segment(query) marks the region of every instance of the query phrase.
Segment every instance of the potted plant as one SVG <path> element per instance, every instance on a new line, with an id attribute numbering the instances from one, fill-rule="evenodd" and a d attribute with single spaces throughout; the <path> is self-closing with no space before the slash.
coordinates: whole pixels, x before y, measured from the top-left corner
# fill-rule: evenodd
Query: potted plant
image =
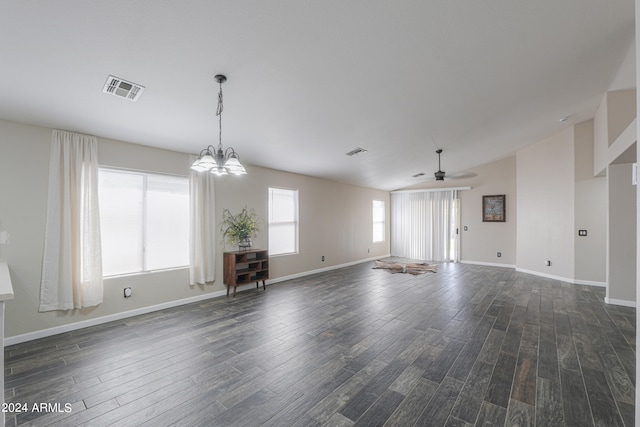
<path id="1" fill-rule="evenodd" d="M 245 206 L 242 211 L 235 215 L 231 213 L 229 209 L 223 209 L 222 221 L 220 231 L 222 232 L 224 241 L 232 245 L 238 245 L 241 250 L 248 250 L 252 244 L 251 238 L 255 238 L 260 230 L 262 222 L 253 209 L 249 209 Z"/>

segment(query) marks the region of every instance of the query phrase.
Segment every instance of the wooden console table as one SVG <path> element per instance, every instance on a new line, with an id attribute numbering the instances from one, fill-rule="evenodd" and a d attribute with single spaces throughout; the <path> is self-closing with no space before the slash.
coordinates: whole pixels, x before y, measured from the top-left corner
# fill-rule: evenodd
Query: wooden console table
<path id="1" fill-rule="evenodd" d="M 265 280 L 269 279 L 269 259 L 267 250 L 255 249 L 250 249 L 244 251 L 224 252 L 224 259 L 223 282 L 227 287 L 227 297 L 229 294 L 230 287 L 233 287 L 233 297 L 236 297 L 236 288 L 240 285 L 256 281 L 256 287 L 259 287 L 259 281 L 262 281 L 263 289 L 266 290 Z"/>

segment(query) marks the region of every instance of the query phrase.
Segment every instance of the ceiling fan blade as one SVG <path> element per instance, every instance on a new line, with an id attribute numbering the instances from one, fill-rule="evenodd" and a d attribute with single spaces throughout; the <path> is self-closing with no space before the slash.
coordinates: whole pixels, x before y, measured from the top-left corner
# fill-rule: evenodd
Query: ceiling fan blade
<path id="1" fill-rule="evenodd" d="M 459 173 L 456 173 L 448 175 L 447 174 L 447 179 L 452 179 L 456 180 L 474 178 L 478 176 L 478 174 L 477 173 L 469 172 L 463 172 Z"/>

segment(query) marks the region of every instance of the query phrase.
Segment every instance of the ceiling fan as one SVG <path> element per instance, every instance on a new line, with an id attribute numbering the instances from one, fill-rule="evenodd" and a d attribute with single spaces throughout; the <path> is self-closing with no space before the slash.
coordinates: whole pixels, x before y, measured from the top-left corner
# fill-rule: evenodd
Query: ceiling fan
<path id="1" fill-rule="evenodd" d="M 442 149 L 437 149 L 436 152 L 438 155 L 438 170 L 434 174 L 436 181 L 444 181 L 446 172 L 441 170 L 441 160 L 440 156 L 443 151 Z M 446 177 L 449 179 L 459 179 L 472 178 L 477 176 L 477 173 L 457 173 Z"/>
<path id="2" fill-rule="evenodd" d="M 435 179 L 437 181 L 444 181 L 445 175 L 445 171 L 441 171 L 440 158 L 440 154 L 441 154 L 443 150 L 441 149 L 437 149 L 436 152 L 438 155 L 438 169 L 439 170 L 434 173 Z"/>

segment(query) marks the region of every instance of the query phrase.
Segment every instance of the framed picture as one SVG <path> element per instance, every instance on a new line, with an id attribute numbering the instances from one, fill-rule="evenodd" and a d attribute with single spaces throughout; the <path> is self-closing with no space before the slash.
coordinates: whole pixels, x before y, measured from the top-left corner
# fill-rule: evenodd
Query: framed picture
<path id="1" fill-rule="evenodd" d="M 506 195 L 487 195 L 483 197 L 482 210 L 482 214 L 483 222 L 505 222 L 506 218 L 506 208 L 505 203 Z"/>

